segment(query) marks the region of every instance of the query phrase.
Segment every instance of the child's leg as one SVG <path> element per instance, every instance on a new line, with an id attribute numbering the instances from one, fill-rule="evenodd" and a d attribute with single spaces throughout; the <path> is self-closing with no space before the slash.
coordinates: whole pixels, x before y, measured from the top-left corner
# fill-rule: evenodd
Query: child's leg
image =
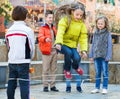
<path id="1" fill-rule="evenodd" d="M 71 87 L 71 80 L 70 79 L 66 79 L 66 87 Z"/>
<path id="2" fill-rule="evenodd" d="M 75 77 L 76 85 L 76 89 L 78 92 L 82 92 L 81 83 L 81 76 L 78 74 L 77 74 L 75 70 L 72 70 L 72 73 L 76 75 L 74 75 Z"/>
<path id="3" fill-rule="evenodd" d="M 17 78 L 16 65 L 15 64 L 13 65 L 14 64 L 9 64 L 9 78 L 7 90 L 7 98 L 10 99 L 14 99 L 15 91 L 15 90 L 17 86 L 17 79 L 15 78 Z"/>
<path id="4" fill-rule="evenodd" d="M 66 92 L 69 93 L 71 92 L 71 79 L 67 79 L 66 77 Z M 72 72 L 72 66 L 70 71 Z"/>
<path id="5" fill-rule="evenodd" d="M 78 53 L 76 48 L 73 48 L 72 51 L 73 54 L 72 59 L 72 65 L 73 69 L 77 70 L 79 68 L 79 64 L 81 59 L 79 53 Z"/>
<path id="6" fill-rule="evenodd" d="M 42 55 L 43 64 L 42 65 L 42 73 L 43 77 L 42 75 L 43 83 L 43 90 L 44 92 L 48 92 L 49 91 L 48 86 L 49 88 L 49 82 L 48 79 L 49 81 L 49 76 L 47 76 L 51 73 L 49 72 L 50 70 L 51 65 L 50 67 L 51 59 L 52 55 L 47 56 L 49 55 Z M 46 60 L 47 60 L 47 61 L 46 62 Z"/>
<path id="7" fill-rule="evenodd" d="M 64 70 L 69 71 L 70 71 L 71 67 L 71 63 L 72 65 L 71 60 L 72 56 L 72 52 L 71 48 L 67 47 L 68 46 L 63 45 L 61 49 L 61 51 L 64 55 Z"/>
<path id="8" fill-rule="evenodd" d="M 71 80 L 70 79 L 66 79 L 66 92 L 69 93 L 71 92 Z"/>
<path id="9" fill-rule="evenodd" d="M 56 74 L 55 76 L 57 69 L 57 54 L 55 49 L 52 49 L 51 56 L 52 54 L 51 60 L 52 60 L 51 64 L 50 73 L 51 76 L 50 77 L 51 82 L 50 80 L 50 87 L 51 91 L 57 92 L 60 91 L 56 88 L 55 84 L 56 86 L 55 82 L 56 78 Z"/>
<path id="10" fill-rule="evenodd" d="M 101 71 L 102 67 L 100 66 L 102 66 L 101 62 L 101 58 L 98 58 L 94 59 L 94 64 L 96 75 L 95 81 L 96 79 L 95 89 L 90 92 L 92 93 L 99 93 L 100 86 L 101 80 Z"/>
<path id="11" fill-rule="evenodd" d="M 51 60 L 50 71 L 50 76 L 51 74 L 50 78 L 51 82 L 50 80 L 50 87 L 54 87 L 55 85 L 56 76 L 55 75 L 57 71 L 57 55 L 55 50 L 52 50 L 51 55 L 53 56 L 51 58 L 52 62 Z"/>
<path id="12" fill-rule="evenodd" d="M 102 66 L 101 62 L 101 58 L 98 58 L 94 60 L 94 63 L 96 75 L 96 86 L 95 84 L 96 89 L 100 89 L 101 76 L 101 68 L 102 70 L 101 64 Z"/>
<path id="13" fill-rule="evenodd" d="M 21 99 L 29 99 L 30 97 L 30 87 L 29 74 L 29 63 L 25 63 L 23 64 L 19 64 L 18 69 L 18 71 L 19 75 L 18 73 L 20 80 L 19 81 L 20 87 Z"/>
<path id="14" fill-rule="evenodd" d="M 108 87 L 108 74 L 109 76 L 108 67 L 108 61 L 103 60 L 102 63 L 103 75 L 103 89 L 107 89 Z"/>
<path id="15" fill-rule="evenodd" d="M 76 87 L 80 87 L 81 85 L 81 76 L 77 74 L 76 76 L 75 74 L 76 83 Z"/>
<path id="16" fill-rule="evenodd" d="M 77 48 L 73 48 L 72 51 L 73 54 L 72 59 L 72 64 L 73 70 L 74 68 L 79 75 L 83 75 L 83 71 L 79 66 L 79 65 L 81 58 L 79 54 L 76 49 Z"/>
<path id="17" fill-rule="evenodd" d="M 72 61 L 71 63 L 72 54 L 73 54 L 71 50 L 72 49 L 66 46 L 64 44 L 61 49 L 61 53 L 65 54 L 64 55 L 64 70 L 65 78 L 69 79 L 73 78 L 72 77 L 70 72 L 71 66 Z"/>

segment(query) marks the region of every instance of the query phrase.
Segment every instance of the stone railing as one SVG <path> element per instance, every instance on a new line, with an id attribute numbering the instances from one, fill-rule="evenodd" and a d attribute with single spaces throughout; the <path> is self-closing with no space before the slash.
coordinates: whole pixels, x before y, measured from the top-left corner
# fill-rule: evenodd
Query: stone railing
<path id="1" fill-rule="evenodd" d="M 120 71 L 120 53 L 119 48 L 120 50 L 120 44 L 113 44 L 113 52 L 112 54 L 113 56 L 109 66 L 109 83 L 120 83 L 120 77 L 119 79 Z M 35 73 L 31 74 L 30 73 L 31 79 L 32 80 L 41 81 L 42 73 L 42 59 L 41 54 L 38 48 L 38 45 L 36 45 L 35 54 L 35 56 L 33 60 L 32 61 L 31 67 L 34 67 L 35 69 Z M 0 82 L 2 78 L 2 80 L 6 80 L 1 82 L 6 82 L 8 77 L 8 72 L 7 57 L 7 50 L 5 45 L 2 46 L 0 46 L 0 54 L 1 52 L 0 59 L 0 75 L 2 75 L 0 78 Z M 88 61 L 82 61 L 82 65 L 86 65 L 87 66 L 83 66 L 83 67 L 85 71 L 85 75 L 87 72 L 88 77 L 94 82 L 95 78 L 95 73 L 93 64 L 92 64 Z M 57 74 L 63 74 L 63 56 L 64 55 L 58 54 L 58 70 Z M 64 80 L 64 79 L 63 75 L 58 77 L 57 76 L 57 80 Z M 5 79 L 3 78 L 3 74 L 5 78 L 6 77 Z M 87 68 L 84 68 L 85 67 Z"/>

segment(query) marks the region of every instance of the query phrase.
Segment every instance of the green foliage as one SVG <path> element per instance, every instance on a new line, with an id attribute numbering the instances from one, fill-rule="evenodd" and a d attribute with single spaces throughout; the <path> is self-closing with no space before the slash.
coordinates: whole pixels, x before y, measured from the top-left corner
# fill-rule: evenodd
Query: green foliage
<path id="1" fill-rule="evenodd" d="M 11 20 L 11 12 L 13 7 L 12 6 L 8 0 L 3 1 L 5 2 L 0 1 L 1 2 L 0 5 L 0 16 L 4 16 L 6 20 Z"/>
<path id="2" fill-rule="evenodd" d="M 118 22 L 114 22 L 112 25 L 112 30 L 111 31 L 115 33 L 120 33 L 120 21 L 116 21 Z"/>

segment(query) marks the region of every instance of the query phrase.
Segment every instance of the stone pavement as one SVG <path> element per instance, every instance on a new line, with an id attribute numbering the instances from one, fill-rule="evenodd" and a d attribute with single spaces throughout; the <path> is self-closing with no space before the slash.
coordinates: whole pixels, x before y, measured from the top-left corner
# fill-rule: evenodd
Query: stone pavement
<path id="1" fill-rule="evenodd" d="M 120 99 L 120 85 L 118 84 L 109 84 L 109 88 L 108 93 L 107 95 L 103 95 L 100 93 L 95 94 L 91 94 L 90 92 L 94 87 L 94 83 L 83 83 L 82 85 L 83 93 L 81 93 L 77 92 L 75 88 L 76 88 L 76 84 L 74 83 L 70 84 L 72 85 L 72 92 L 70 93 L 66 93 L 65 90 L 65 83 L 63 82 L 60 83 L 59 81 L 56 85 L 57 89 L 58 88 L 60 92 L 44 92 L 42 91 L 43 87 L 42 89 L 42 84 L 35 85 L 31 85 L 30 97 L 32 97 L 29 99 Z M 7 99 L 6 94 L 6 89 L 0 89 L 0 99 Z M 16 91 L 15 98 L 16 99 L 20 99 L 19 86 Z"/>

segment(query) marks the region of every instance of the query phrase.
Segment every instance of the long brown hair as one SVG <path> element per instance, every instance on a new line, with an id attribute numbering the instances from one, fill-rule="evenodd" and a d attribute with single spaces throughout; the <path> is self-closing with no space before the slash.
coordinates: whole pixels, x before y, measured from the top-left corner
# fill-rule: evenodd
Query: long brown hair
<path id="1" fill-rule="evenodd" d="M 85 12 L 85 7 L 82 3 L 76 2 L 74 3 L 63 5 L 55 9 L 54 14 L 54 20 L 56 25 L 58 25 L 59 20 L 63 17 L 66 16 L 67 16 L 68 20 L 68 27 L 70 25 L 71 19 L 71 15 L 72 11 L 74 11 L 78 9 L 80 9 L 84 12 L 83 15 L 83 21 L 86 17 Z"/>

